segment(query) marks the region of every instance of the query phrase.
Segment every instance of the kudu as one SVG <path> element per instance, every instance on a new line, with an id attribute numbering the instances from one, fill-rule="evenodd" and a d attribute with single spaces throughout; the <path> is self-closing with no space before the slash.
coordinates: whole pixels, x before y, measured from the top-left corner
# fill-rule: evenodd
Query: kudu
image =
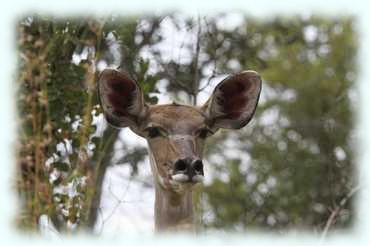
<path id="1" fill-rule="evenodd" d="M 194 184 L 201 182 L 204 176 L 202 158 L 202 153 L 205 139 L 216 132 L 219 128 L 236 129 L 242 128 L 251 120 L 257 105 L 261 88 L 261 79 L 257 72 L 251 71 L 246 71 L 227 77 L 217 85 L 211 97 L 203 106 L 197 107 L 177 104 L 151 105 L 145 103 L 142 92 L 137 82 L 124 73 L 111 69 L 107 69 L 102 72 L 98 84 L 98 91 L 105 118 L 114 127 L 128 127 L 138 135 L 145 138 L 148 143 L 151 168 L 154 179 L 155 193 L 155 231 L 182 230 L 194 230 L 192 192 Z"/>

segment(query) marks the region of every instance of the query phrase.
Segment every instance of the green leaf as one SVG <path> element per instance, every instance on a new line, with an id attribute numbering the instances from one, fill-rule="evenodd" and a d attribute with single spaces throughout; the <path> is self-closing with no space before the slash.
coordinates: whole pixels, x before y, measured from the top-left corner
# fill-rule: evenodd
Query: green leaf
<path id="1" fill-rule="evenodd" d="M 54 165 L 53 166 L 58 170 L 64 172 L 68 172 L 70 167 L 69 164 L 61 162 L 56 162 L 52 164 Z"/>

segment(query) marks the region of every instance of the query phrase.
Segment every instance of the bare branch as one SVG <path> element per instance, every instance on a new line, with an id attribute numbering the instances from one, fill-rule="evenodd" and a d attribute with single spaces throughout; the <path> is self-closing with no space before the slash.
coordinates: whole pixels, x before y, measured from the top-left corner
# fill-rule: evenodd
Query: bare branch
<path id="1" fill-rule="evenodd" d="M 125 190 L 123 195 L 121 196 L 123 197 L 122 199 L 120 198 L 112 191 L 111 182 L 110 182 L 109 186 L 109 190 L 110 194 L 114 197 L 117 202 L 115 206 L 107 217 L 103 219 L 102 223 L 104 228 L 105 223 L 114 215 L 116 211 L 123 202 L 124 204 L 124 198 L 126 195 L 128 191 L 130 184 L 132 180 L 133 179 L 129 178 L 128 183 Z"/>
<path id="2" fill-rule="evenodd" d="M 216 62 L 215 60 L 214 65 L 214 67 L 213 67 L 211 76 L 208 79 L 205 85 L 202 87 L 198 89 L 198 93 L 202 91 L 209 86 L 212 80 L 213 79 L 218 75 L 217 71 Z"/>
<path id="3" fill-rule="evenodd" d="M 189 93 L 189 87 L 185 84 L 179 80 L 178 80 L 169 67 L 169 65 L 164 62 L 161 58 L 157 57 L 155 57 L 156 60 L 159 65 L 161 66 L 162 70 L 162 71 L 157 74 L 160 76 L 169 78 L 170 82 L 186 92 Z"/>
<path id="4" fill-rule="evenodd" d="M 219 47 L 219 45 L 213 43 L 214 49 L 213 57 L 214 59 L 212 73 L 211 75 L 204 86 L 198 89 L 198 93 L 202 91 L 209 86 L 212 80 L 213 79 L 218 75 L 217 68 L 218 54 L 217 54 Z M 212 36 L 214 36 L 214 34 L 210 29 L 210 24 L 207 20 L 206 17 L 204 17 L 204 21 L 206 29 L 206 33 L 209 37 L 208 41 L 209 40 L 216 40 L 216 38 Z"/>
<path id="5" fill-rule="evenodd" d="M 157 19 L 154 18 L 151 24 L 151 27 L 149 32 L 146 32 L 141 30 L 142 26 L 142 23 L 139 22 L 137 25 L 136 30 L 136 34 L 140 34 L 144 37 L 138 46 L 138 49 L 140 49 L 144 46 L 151 43 L 152 38 L 155 32 L 156 31 L 157 31 L 160 26 L 162 22 L 167 16 L 163 16 Z"/>
<path id="6" fill-rule="evenodd" d="M 336 218 L 339 214 L 347 202 L 361 187 L 360 185 L 355 186 L 357 187 L 352 188 L 349 192 L 340 202 L 331 213 L 331 214 L 326 224 L 321 236 L 320 243 L 323 243 L 327 235 L 330 228 L 334 223 Z"/>
<path id="7" fill-rule="evenodd" d="M 200 50 L 201 34 L 201 24 L 199 14 L 198 16 L 198 25 L 197 40 L 194 58 L 195 58 L 194 65 L 194 73 L 195 71 L 194 77 L 192 94 L 193 98 L 192 104 L 195 105 L 197 104 L 197 95 L 199 91 L 199 71 L 198 67 Z"/>

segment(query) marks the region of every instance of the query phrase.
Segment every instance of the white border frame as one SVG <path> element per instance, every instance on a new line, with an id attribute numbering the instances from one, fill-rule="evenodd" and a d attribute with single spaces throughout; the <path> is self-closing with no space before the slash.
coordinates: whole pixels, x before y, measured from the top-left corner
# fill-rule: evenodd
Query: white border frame
<path id="1" fill-rule="evenodd" d="M 8 2 L 4 1 L 0 10 L 0 35 L 1 39 L 0 52 L 1 56 L 0 91 L 1 104 L 0 109 L 1 120 L 0 135 L 0 219 L 1 244 L 6 245 L 17 244 L 15 245 L 33 244 L 37 245 L 50 244 L 50 240 L 36 236 L 32 237 L 21 235 L 12 225 L 17 202 L 12 190 L 14 170 L 14 150 L 16 135 L 16 113 L 14 80 L 17 66 L 16 51 L 15 28 L 16 22 L 23 14 L 32 13 L 67 16 L 85 15 L 89 13 L 96 15 L 102 15 L 112 13 L 149 13 L 176 10 L 192 14 L 219 11 L 225 12 L 236 10 L 244 10 L 255 17 L 266 18 L 277 15 L 314 14 L 322 14 L 331 16 L 346 15 L 353 15 L 357 20 L 359 37 L 358 64 L 359 74 L 357 86 L 359 94 L 359 113 L 356 119 L 356 135 L 359 136 L 358 142 L 357 161 L 359 165 L 360 182 L 362 187 L 358 196 L 354 229 L 330 236 L 324 245 L 345 245 L 356 243 L 360 245 L 370 245 L 370 209 L 366 208 L 370 205 L 370 191 L 369 187 L 370 175 L 370 151 L 366 151 L 365 146 L 370 146 L 370 110 L 365 106 L 370 105 L 370 83 L 367 83 L 370 78 L 370 16 L 369 5 L 364 1 L 338 1 L 306 0 L 296 1 L 292 0 L 278 1 L 259 0 L 255 1 L 229 0 L 225 1 L 207 0 L 200 1 L 195 0 L 179 1 L 161 0 L 149 1 L 141 0 L 129 1 L 123 0 L 119 1 L 107 0 L 96 2 L 89 0 L 66 0 L 60 1 L 34 0 L 26 1 L 14 0 Z M 195 239 L 181 235 L 165 237 L 155 237 L 136 235 L 125 235 L 113 238 L 99 238 L 87 236 L 68 237 L 52 242 L 58 244 L 79 245 L 87 242 L 92 245 L 103 243 L 116 244 L 141 245 L 149 243 L 155 245 L 181 245 L 189 244 L 222 245 L 226 243 L 236 245 L 311 245 L 319 243 L 319 238 L 307 232 L 293 232 L 285 236 L 261 232 L 252 232 L 244 235 L 214 235 L 202 236 Z"/>

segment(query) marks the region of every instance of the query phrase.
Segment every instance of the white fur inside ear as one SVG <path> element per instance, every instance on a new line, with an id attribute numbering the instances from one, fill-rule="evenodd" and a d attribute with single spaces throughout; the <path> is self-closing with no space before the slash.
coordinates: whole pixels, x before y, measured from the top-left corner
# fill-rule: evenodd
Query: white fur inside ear
<path id="1" fill-rule="evenodd" d="M 215 118 L 222 116 L 226 113 L 223 112 L 222 104 L 221 106 L 218 102 L 219 98 L 222 98 L 222 92 L 219 90 L 215 90 L 213 95 L 211 99 L 210 105 L 207 110 L 207 115 L 212 117 Z"/>
<path id="2" fill-rule="evenodd" d="M 200 175 L 197 175 L 193 176 L 192 180 L 196 182 L 201 182 L 199 183 L 203 182 L 204 178 L 204 176 Z"/>
<path id="3" fill-rule="evenodd" d="M 139 88 L 138 87 L 132 92 L 133 96 L 133 100 L 131 104 L 128 108 L 128 112 L 134 115 L 140 115 L 140 114 L 143 109 L 143 100 L 141 92 Z"/>
<path id="4" fill-rule="evenodd" d="M 189 179 L 188 175 L 182 174 L 174 174 L 176 175 L 172 175 L 172 179 L 178 182 L 185 182 L 189 180 Z"/>

